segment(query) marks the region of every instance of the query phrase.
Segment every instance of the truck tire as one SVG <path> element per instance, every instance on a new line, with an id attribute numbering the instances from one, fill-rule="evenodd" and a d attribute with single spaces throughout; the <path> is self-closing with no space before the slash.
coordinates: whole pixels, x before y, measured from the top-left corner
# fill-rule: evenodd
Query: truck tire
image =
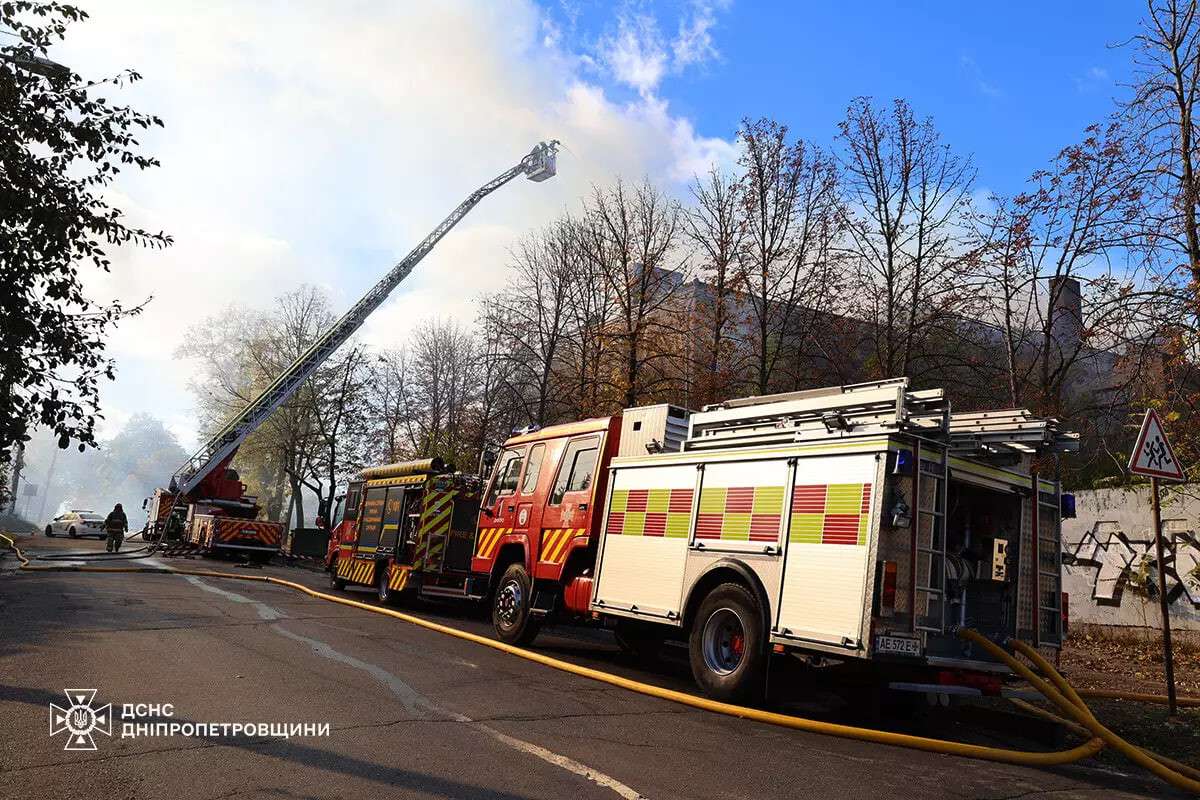
<path id="1" fill-rule="evenodd" d="M 525 567 L 518 562 L 509 566 L 503 574 L 493 595 L 492 614 L 493 625 L 498 638 L 505 643 L 517 645 L 524 645 L 534 641 L 541 624 L 531 616 L 531 581 Z"/>
<path id="2" fill-rule="evenodd" d="M 46 525 L 44 531 L 44 535 L 48 538 L 53 538 L 53 533 L 51 525 Z"/>
<path id="3" fill-rule="evenodd" d="M 394 595 L 390 587 L 388 571 L 386 562 L 377 565 L 377 599 L 381 605 L 387 605 L 391 604 Z"/>
<path id="4" fill-rule="evenodd" d="M 767 653 L 761 613 L 753 595 L 743 584 L 725 583 L 717 586 L 703 600 L 692 624 L 689 639 L 690 664 L 695 681 L 706 696 L 726 702 L 751 703 L 761 700 L 764 690 Z"/>
<path id="5" fill-rule="evenodd" d="M 329 574 L 329 583 L 331 588 L 338 591 L 344 590 L 346 585 L 346 581 L 338 576 L 338 562 L 336 558 L 331 563 L 328 570 Z"/>
<path id="6" fill-rule="evenodd" d="M 74 527 L 70 527 L 68 532 L 69 538 L 75 539 L 77 536 L 76 530 Z"/>

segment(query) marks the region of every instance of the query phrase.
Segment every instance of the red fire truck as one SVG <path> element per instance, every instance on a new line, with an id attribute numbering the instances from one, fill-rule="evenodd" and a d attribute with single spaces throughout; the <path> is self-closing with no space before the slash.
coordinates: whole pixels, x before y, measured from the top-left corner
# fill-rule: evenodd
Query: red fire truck
<path id="1" fill-rule="evenodd" d="M 470 569 L 482 482 L 477 476 L 455 472 L 438 458 L 385 465 L 364 470 L 351 481 L 337 503 L 326 561 L 332 587 L 339 590 L 351 585 L 373 587 L 383 603 L 404 592 L 427 596 L 482 599 L 484 587 L 480 578 L 472 575 Z"/>
<path id="2" fill-rule="evenodd" d="M 200 484 L 196 499 L 189 503 L 179 502 L 176 493 L 158 488 L 152 497 L 142 502 L 149 516 L 143 533 L 145 540 L 176 539 L 193 545 L 203 554 L 240 554 L 256 561 L 267 561 L 280 550 L 284 532 L 284 523 L 258 520 L 260 508 L 256 497 L 245 495 L 246 487 L 234 469 L 226 467 L 207 476 Z"/>
<path id="3" fill-rule="evenodd" d="M 1059 485 L 1033 470 L 1036 456 L 1077 448 L 1077 437 L 1023 410 L 952 414 L 941 390 L 911 391 L 906 378 L 723 402 L 695 413 L 664 405 L 627 409 L 622 415 L 556 426 L 508 439 L 500 453 L 482 503 L 472 571 L 491 587 L 495 634 L 509 643 L 529 643 L 545 621 L 602 620 L 615 627 L 620 642 L 635 650 L 658 646 L 666 637 L 686 641 L 695 680 L 707 695 L 745 701 L 761 692 L 769 654 L 791 651 L 832 660 L 872 662 L 919 679 L 893 688 L 936 687 L 949 674 L 996 689 L 1004 667 L 954 634 L 956 626 L 969 626 L 995 638 L 1018 637 L 1053 654 L 1062 638 L 1060 529 L 1063 500 Z"/>

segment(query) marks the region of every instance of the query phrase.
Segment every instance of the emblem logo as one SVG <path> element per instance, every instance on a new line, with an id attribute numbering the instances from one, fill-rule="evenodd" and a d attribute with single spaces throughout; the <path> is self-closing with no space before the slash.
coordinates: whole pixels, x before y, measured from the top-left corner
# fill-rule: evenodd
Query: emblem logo
<path id="1" fill-rule="evenodd" d="M 68 703 L 67 707 L 61 707 L 55 703 L 50 703 L 50 737 L 66 732 L 68 735 L 64 750 L 69 751 L 93 751 L 97 749 L 93 735 L 97 731 L 111 737 L 112 733 L 112 714 L 111 703 L 95 708 L 93 704 L 97 690 L 93 689 L 64 689 Z"/>

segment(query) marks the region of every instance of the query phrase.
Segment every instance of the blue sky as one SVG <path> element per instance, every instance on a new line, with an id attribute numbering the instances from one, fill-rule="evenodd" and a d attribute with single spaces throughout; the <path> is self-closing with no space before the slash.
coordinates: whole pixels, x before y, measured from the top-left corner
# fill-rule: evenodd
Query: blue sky
<path id="1" fill-rule="evenodd" d="M 865 94 L 881 100 L 906 97 L 919 114 L 932 115 L 948 144 L 975 157 L 982 185 L 999 193 L 1018 192 L 1021 181 L 1064 146 L 1079 138 L 1086 125 L 1104 119 L 1130 76 L 1132 48 L 1113 47 L 1135 34 L 1143 5 L 1133 1 L 1061 2 L 741 2 L 715 7 L 711 34 L 718 56 L 694 69 L 666 74 L 658 91 L 677 113 L 693 120 L 700 134 L 729 138 L 743 116 L 772 116 L 788 124 L 798 136 L 828 143 L 851 98 Z M 581 41 L 614 27 L 610 3 L 580 3 L 577 27 Z M 688 3 L 671 2 L 624 8 L 654 15 L 664 35 L 673 32 L 672 21 Z M 549 2 L 549 14 L 569 25 L 569 14 L 561 3 Z"/>
<path id="2" fill-rule="evenodd" d="M 415 324 L 432 317 L 471 323 L 480 299 L 505 286 L 507 253 L 523 234 L 573 209 L 594 185 L 645 176 L 685 201 L 691 175 L 737 159 L 734 135 L 742 116 L 769 115 L 789 124 L 795 134 L 830 146 L 848 101 L 859 95 L 908 98 L 921 115 L 931 115 L 953 149 L 976 158 L 979 192 L 1015 193 L 1028 175 L 1106 114 L 1129 71 L 1131 51 L 1107 47 L 1136 33 L 1140 3 L 757 3 L 746 0 L 664 0 L 658 4 L 569 0 L 444 0 L 429 2 L 290 0 L 179 0 L 83 0 L 92 17 L 51 54 L 90 78 L 135 66 L 146 78 L 114 97 L 161 116 L 167 126 L 146 136 L 145 145 L 162 160 L 162 168 L 122 177 L 113 198 L 139 224 L 173 233 L 177 244 L 166 251 L 121 250 L 110 275 L 87 276 L 96 297 L 156 298 L 144 314 L 123 324 L 110 343 L 119 378 L 103 390 L 107 436 L 137 411 L 165 420 L 187 447 L 196 441 L 192 386 L 204 380 L 196 365 L 176 355 L 190 327 L 221 319 L 231 304 L 268 309 L 278 295 L 307 283 L 325 289 L 336 312 L 348 307 L 471 190 L 513 163 L 541 138 L 563 139 L 559 177 L 542 184 L 518 182 L 485 201 L 429 256 L 364 327 L 361 339 L 376 347 L 400 347 Z"/>

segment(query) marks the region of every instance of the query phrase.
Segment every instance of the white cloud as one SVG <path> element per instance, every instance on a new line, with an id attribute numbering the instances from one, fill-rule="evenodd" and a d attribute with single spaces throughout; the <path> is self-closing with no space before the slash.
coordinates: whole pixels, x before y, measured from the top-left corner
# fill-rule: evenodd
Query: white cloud
<path id="1" fill-rule="evenodd" d="M 679 21 L 678 35 L 672 44 L 675 68 L 681 69 L 694 64 L 700 64 L 720 56 L 715 46 L 711 30 L 716 24 L 716 12 L 718 7 L 723 9 L 728 2 L 715 3 L 704 0 L 695 0 L 692 5 L 691 14 Z"/>
<path id="2" fill-rule="evenodd" d="M 668 43 L 660 31 L 659 22 L 652 14 L 626 7 L 619 11 L 616 18 L 616 29 L 600 38 L 597 49 L 599 57 L 615 80 L 636 90 L 644 97 L 650 97 L 659 90 L 662 80 L 669 73 L 681 73 L 689 67 L 702 64 L 720 56 L 711 33 L 717 22 L 717 12 L 726 8 L 730 0 L 692 0 L 678 20 L 676 37 Z"/>
<path id="3" fill-rule="evenodd" d="M 616 33 L 603 38 L 600 45 L 606 62 L 617 80 L 634 88 L 643 95 L 648 95 L 657 89 L 668 67 L 668 54 L 656 21 L 653 17 L 647 14 L 630 14 L 623 12 L 618 16 L 618 27 Z"/>
<path id="4" fill-rule="evenodd" d="M 558 178 L 540 185 L 521 180 L 489 197 L 432 253 L 369 323 L 363 335 L 374 344 L 398 344 L 418 320 L 436 315 L 470 321 L 476 295 L 504 284 L 507 251 L 522 233 L 544 223 L 617 174 L 673 184 L 676 189 L 713 161 L 732 162 L 731 143 L 701 135 L 654 92 L 668 66 L 668 48 L 654 27 L 629 29 L 618 78 L 646 92 L 630 103 L 615 102 L 595 79 L 584 54 L 566 49 L 564 35 L 531 1 L 500 5 L 466 0 L 429 4 L 305 2 L 280 7 L 224 1 L 185 6 L 140 0 L 111 0 L 88 9 L 93 18 L 73 28 L 54 56 L 88 77 L 135 66 L 146 79 L 113 97 L 163 117 L 167 129 L 146 136 L 146 146 L 164 165 L 147 173 L 122 176 L 117 202 L 140 224 L 174 234 L 177 245 L 165 251 L 124 250 L 115 255 L 112 274 L 88 278 L 97 295 L 133 301 L 155 295 L 145 314 L 122 323 L 109 348 L 119 361 L 119 381 L 103 391 L 111 420 L 143 409 L 162 417 L 187 442 L 192 365 L 173 358 L 186 330 L 232 303 L 261 307 L 304 282 L 329 286 L 337 308 L 347 308 L 476 186 L 512 165 L 540 139 L 562 139 Z M 689 54 L 711 48 L 710 25 L 689 19 L 682 29 L 698 36 L 683 48 Z"/>

